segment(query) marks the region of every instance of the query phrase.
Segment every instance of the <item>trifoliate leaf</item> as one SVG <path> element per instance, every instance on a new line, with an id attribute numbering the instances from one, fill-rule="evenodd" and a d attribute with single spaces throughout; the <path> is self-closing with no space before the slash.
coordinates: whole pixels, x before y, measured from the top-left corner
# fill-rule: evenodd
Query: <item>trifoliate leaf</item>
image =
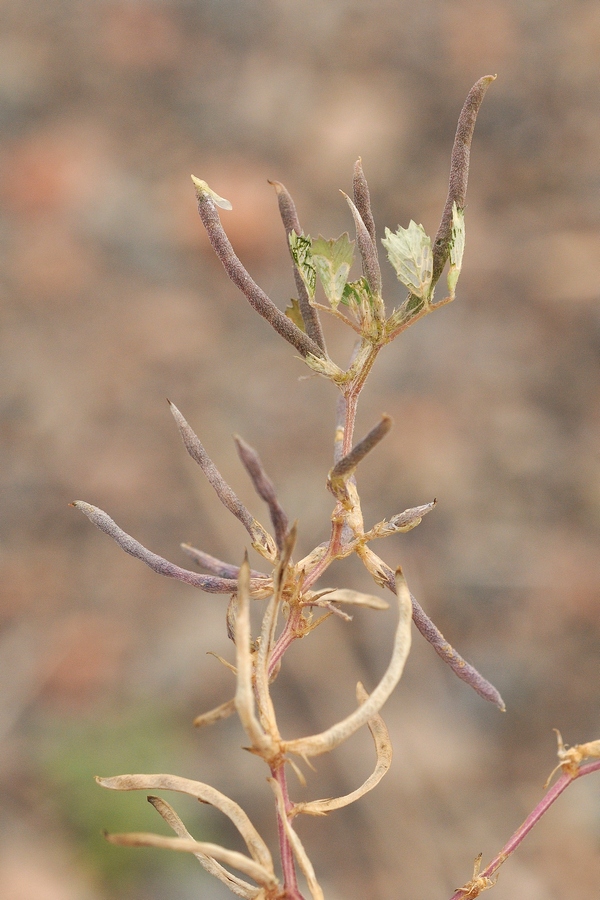
<path id="1" fill-rule="evenodd" d="M 321 236 L 312 242 L 312 255 L 317 274 L 318 274 L 325 293 L 331 305 L 335 309 L 341 300 L 353 260 L 353 254 L 354 242 L 349 240 L 348 232 L 346 232 L 337 239 L 326 240 Z"/>
<path id="2" fill-rule="evenodd" d="M 292 256 L 308 292 L 310 299 L 314 298 L 316 283 L 316 272 L 311 250 L 312 241 L 309 235 L 299 235 L 292 230 L 289 235 L 289 242 Z"/>
<path id="3" fill-rule="evenodd" d="M 454 201 L 452 213 L 453 217 L 452 226 L 451 240 L 449 252 L 450 258 L 450 267 L 447 279 L 448 287 L 451 297 L 454 298 L 456 285 L 461 271 L 465 242 L 465 234 L 464 211 L 458 208 Z"/>
<path id="4" fill-rule="evenodd" d="M 285 309 L 285 315 L 302 331 L 306 333 L 305 325 L 298 300 L 292 297 L 291 301 L 291 305 Z"/>
<path id="5" fill-rule="evenodd" d="M 399 226 L 395 234 L 387 228 L 382 242 L 387 251 L 388 257 L 397 274 L 399 280 L 416 296 L 422 299 L 426 299 L 429 293 L 433 274 L 433 259 L 430 239 L 425 232 L 422 226 L 411 220 L 407 229 Z"/>

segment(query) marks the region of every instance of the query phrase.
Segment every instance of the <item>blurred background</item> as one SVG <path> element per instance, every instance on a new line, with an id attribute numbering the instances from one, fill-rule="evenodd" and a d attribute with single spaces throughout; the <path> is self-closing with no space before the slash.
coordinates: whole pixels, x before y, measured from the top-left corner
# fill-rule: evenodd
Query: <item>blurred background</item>
<path id="1" fill-rule="evenodd" d="M 313 377 L 234 289 L 212 254 L 196 212 L 191 172 L 234 204 L 221 218 L 242 261 L 282 309 L 295 293 L 289 259 L 270 178 L 283 181 L 293 194 L 305 232 L 333 237 L 353 226 L 339 189 L 350 191 L 353 162 L 361 154 L 380 234 L 413 218 L 434 235 L 446 195 L 450 151 L 458 114 L 469 87 L 482 75 L 498 73 L 481 109 L 472 152 L 465 259 L 456 302 L 418 324 L 382 353 L 364 394 L 356 432 L 362 435 L 387 411 L 396 427 L 358 472 L 367 525 L 437 496 L 438 506 L 416 530 L 376 548 L 392 567 L 402 562 L 412 590 L 452 644 L 500 688 L 509 710 L 503 715 L 455 677 L 417 633 L 403 680 L 384 710 L 396 753 L 385 783 L 355 806 L 298 826 L 328 899 L 419 900 L 445 897 L 470 878 L 475 855 L 490 859 L 541 797 L 544 780 L 555 763 L 555 726 L 570 745 L 600 737 L 600 8 L 596 0 L 304 0 L 173 0 L 169 2 L 2 0 L 0 4 L 1 502 L 0 709 L 0 895 L 8 900 L 182 900 L 230 896 L 188 856 L 107 846 L 100 830 L 167 830 L 141 795 L 106 793 L 91 776 L 166 771 L 209 782 L 241 803 L 271 843 L 276 837 L 271 797 L 261 762 L 240 751 L 245 736 L 233 718 L 197 733 L 192 718 L 232 696 L 233 678 L 206 650 L 234 659 L 225 629 L 226 600 L 161 578 L 119 549 L 67 503 L 81 498 L 99 506 L 152 550 L 187 566 L 178 543 L 185 540 L 230 562 L 240 562 L 248 536 L 223 509 L 181 443 L 164 398 L 176 402 L 229 482 L 259 519 L 267 517 L 237 459 L 231 436 L 236 431 L 258 449 L 291 519 L 299 519 L 301 553 L 327 538 L 332 502 L 324 483 L 331 461 L 335 398 L 332 386 Z M 291 649 L 275 691 L 285 737 L 319 730 L 353 709 L 356 679 L 372 689 L 388 662 L 394 619 L 392 611 L 331 621 Z M 594 897 L 600 877 L 600 782 L 595 775 L 570 788 L 500 873 L 496 900 Z M 374 759 L 368 736 L 359 735 L 329 758 L 320 757 L 306 789 L 289 780 L 296 800 L 344 794 L 365 779 Z M 221 814 L 181 797 L 173 801 L 195 837 L 240 846 Z M 359 565 L 333 568 L 323 584 L 373 589 Z M 327 322 L 328 349 L 344 365 L 352 336 Z M 385 264 L 386 298 L 391 308 L 405 293 Z"/>

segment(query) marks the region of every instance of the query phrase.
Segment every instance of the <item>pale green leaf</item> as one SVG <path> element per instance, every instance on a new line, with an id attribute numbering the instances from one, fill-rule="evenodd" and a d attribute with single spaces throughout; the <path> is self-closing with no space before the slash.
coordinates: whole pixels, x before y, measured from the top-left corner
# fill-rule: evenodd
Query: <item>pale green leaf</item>
<path id="1" fill-rule="evenodd" d="M 353 260 L 354 242 L 349 240 L 348 232 L 344 232 L 338 239 L 327 240 L 320 236 L 312 242 L 312 257 L 326 296 L 333 308 L 337 308 L 342 297 Z"/>
<path id="2" fill-rule="evenodd" d="M 399 280 L 409 289 L 412 294 L 421 299 L 427 299 L 430 290 L 433 271 L 433 259 L 430 239 L 425 232 L 422 226 L 411 220 L 408 228 L 398 227 L 396 233 L 392 233 L 389 228 L 385 228 L 385 236 L 382 240 L 390 261 L 396 272 Z"/>
<path id="3" fill-rule="evenodd" d="M 304 234 L 300 235 L 293 231 L 289 235 L 289 242 L 292 256 L 302 279 L 308 292 L 310 299 L 314 298 L 316 283 L 316 272 L 311 250 L 312 242 L 310 236 Z"/>

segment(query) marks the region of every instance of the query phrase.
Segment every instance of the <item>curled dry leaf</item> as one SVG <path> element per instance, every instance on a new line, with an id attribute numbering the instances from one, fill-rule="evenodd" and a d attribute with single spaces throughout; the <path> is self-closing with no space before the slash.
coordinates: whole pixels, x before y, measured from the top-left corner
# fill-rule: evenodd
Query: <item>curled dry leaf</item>
<path id="1" fill-rule="evenodd" d="M 384 600 L 376 596 L 349 589 L 332 589 L 318 592 L 315 599 L 319 599 L 322 597 L 331 603 L 340 603 L 348 605 L 365 607 L 377 610 L 384 610 L 389 609 L 389 604 Z"/>

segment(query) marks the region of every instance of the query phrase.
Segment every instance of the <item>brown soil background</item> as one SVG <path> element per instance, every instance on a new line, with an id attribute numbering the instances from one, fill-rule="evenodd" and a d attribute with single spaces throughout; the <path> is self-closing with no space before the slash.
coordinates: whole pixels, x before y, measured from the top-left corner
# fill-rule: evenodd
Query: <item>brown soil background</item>
<path id="1" fill-rule="evenodd" d="M 447 897 L 468 878 L 477 852 L 489 860 L 535 804 L 555 759 L 555 726 L 571 744 L 600 737 L 600 112 L 600 9 L 596 0 L 416 0 L 304 0 L 174 0 L 170 2 L 5 1 L 0 3 L 1 488 L 0 895 L 8 900 L 182 900 L 230 896 L 203 876 L 194 859 L 107 846 L 100 830 L 165 829 L 141 796 L 110 795 L 93 784 L 92 774 L 165 770 L 207 781 L 238 799 L 270 840 L 275 836 L 271 800 L 260 763 L 240 751 L 244 736 L 234 720 L 197 734 L 192 717 L 231 696 L 232 678 L 206 650 L 233 658 L 224 625 L 226 601 L 162 579 L 123 553 L 67 504 L 77 497 L 99 505 L 148 547 L 185 566 L 178 542 L 186 540 L 233 563 L 241 560 L 246 534 L 223 510 L 182 446 L 164 400 L 168 396 L 183 410 L 226 477 L 259 518 L 264 512 L 237 460 L 230 434 L 238 432 L 258 449 L 291 518 L 299 519 L 302 551 L 327 538 L 331 502 L 324 483 L 331 456 L 334 394 L 328 383 L 307 379 L 292 350 L 255 316 L 213 259 L 196 212 L 190 172 L 203 178 L 234 205 L 222 218 L 237 252 L 260 284 L 283 307 L 294 292 L 290 266 L 269 178 L 282 180 L 294 194 L 305 231 L 334 237 L 352 225 L 339 189 L 350 190 L 353 162 L 362 155 L 380 234 L 413 218 L 434 234 L 444 202 L 450 149 L 462 100 L 477 77 L 499 73 L 483 104 L 473 149 L 467 216 L 467 250 L 456 302 L 418 324 L 382 354 L 363 400 L 357 431 L 363 433 L 386 411 L 396 427 L 359 474 L 368 523 L 437 497 L 439 507 L 414 531 L 379 548 L 391 566 L 402 562 L 413 592 L 458 650 L 500 688 L 509 711 L 501 715 L 455 678 L 417 634 L 402 684 L 384 710 L 396 751 L 392 771 L 378 789 L 354 807 L 299 826 L 328 899 L 415 900 Z M 286 736 L 324 728 L 352 708 L 356 679 L 372 688 L 387 662 L 393 617 L 371 613 L 346 624 L 331 622 L 291 650 L 276 692 Z M 594 897 L 600 882 L 600 783 L 595 776 L 573 785 L 501 872 L 495 900 Z M 359 736 L 310 773 L 308 790 L 291 785 L 298 800 L 347 792 L 365 778 L 373 759 L 367 737 Z M 238 844 L 218 815 L 180 800 L 178 808 L 198 838 Z M 353 564 L 334 571 L 340 585 L 370 589 L 367 576 Z M 327 333 L 330 351 L 343 364 L 351 339 L 333 326 Z M 386 293 L 390 307 L 403 292 L 388 268 Z"/>

